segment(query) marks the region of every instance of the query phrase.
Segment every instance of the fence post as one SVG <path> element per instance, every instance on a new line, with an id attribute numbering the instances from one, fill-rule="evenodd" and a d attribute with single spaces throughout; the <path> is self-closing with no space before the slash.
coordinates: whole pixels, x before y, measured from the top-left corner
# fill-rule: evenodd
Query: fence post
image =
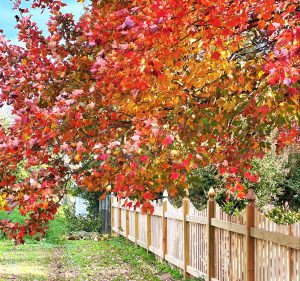
<path id="1" fill-rule="evenodd" d="M 135 217 L 134 215 L 135 221 L 135 244 L 137 247 L 137 243 L 139 236 L 139 212 L 138 214 L 137 209 L 135 209 Z"/>
<path id="2" fill-rule="evenodd" d="M 293 265 L 294 257 L 294 253 L 293 249 L 289 248 L 289 275 L 289 279 L 290 281 L 294 280 L 294 263 Z M 289 235 L 292 236 L 294 235 L 293 230 L 292 225 L 289 225 Z"/>
<path id="3" fill-rule="evenodd" d="M 148 252 L 151 245 L 151 215 L 149 211 L 147 211 L 147 218 L 146 216 L 147 222 L 147 250 Z"/>
<path id="4" fill-rule="evenodd" d="M 167 211 L 167 200 L 168 194 L 166 190 L 165 190 L 163 194 L 163 199 L 162 222 L 163 239 L 162 242 L 162 255 L 163 261 L 165 258 L 166 253 L 167 255 L 167 219 L 166 215 Z"/>
<path id="5" fill-rule="evenodd" d="M 211 219 L 215 217 L 215 192 L 213 188 L 211 187 L 208 193 L 209 197 L 208 204 L 207 210 L 208 208 L 208 222 L 207 226 L 208 234 L 208 258 L 207 256 L 208 266 L 207 268 L 208 272 L 208 281 L 212 281 L 210 279 L 215 277 L 215 230 L 211 223 Z"/>
<path id="6" fill-rule="evenodd" d="M 121 198 L 119 197 L 117 198 L 118 202 L 118 235 L 120 235 L 121 227 L 122 223 L 121 225 Z"/>
<path id="7" fill-rule="evenodd" d="M 112 203 L 111 200 L 110 195 L 106 194 L 105 199 L 103 200 L 99 200 L 99 213 L 101 216 L 101 233 L 105 233 L 107 234 L 112 232 L 111 227 L 111 221 L 112 223 L 111 216 L 111 210 L 112 212 L 111 203 Z"/>
<path id="8" fill-rule="evenodd" d="M 114 221 L 114 211 L 115 211 L 113 206 L 114 202 L 114 200 L 115 198 L 113 193 L 110 194 L 110 198 L 111 204 L 110 203 L 111 213 L 111 235 L 113 235 Z"/>
<path id="9" fill-rule="evenodd" d="M 247 201 L 248 199 L 248 204 L 246 210 L 246 281 L 254 281 L 254 251 L 254 239 L 250 234 L 251 227 L 254 227 L 254 213 L 255 207 L 254 205 L 256 197 L 254 191 L 250 189 L 246 197 Z"/>
<path id="10" fill-rule="evenodd" d="M 127 206 L 127 202 L 128 203 L 127 201 L 125 208 L 126 222 L 126 229 L 125 236 L 126 234 L 126 239 L 128 239 L 129 231 L 129 210 Z"/>
<path id="11" fill-rule="evenodd" d="M 186 220 L 186 218 L 189 213 L 189 204 L 190 202 L 188 196 L 188 190 L 185 190 L 186 194 L 184 198 L 183 199 L 183 223 L 183 274 L 184 278 L 187 278 L 188 274 L 187 272 L 187 268 L 189 261 L 189 234 L 188 223 Z"/>

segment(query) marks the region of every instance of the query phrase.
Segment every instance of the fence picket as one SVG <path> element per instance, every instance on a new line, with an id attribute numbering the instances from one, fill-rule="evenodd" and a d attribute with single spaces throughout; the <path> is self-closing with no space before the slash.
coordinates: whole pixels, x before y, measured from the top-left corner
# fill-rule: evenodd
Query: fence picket
<path id="1" fill-rule="evenodd" d="M 237 216 L 231 216 L 225 213 L 214 201 L 214 192 L 211 191 L 207 209 L 200 211 L 195 208 L 188 198 L 185 198 L 184 206 L 176 209 L 165 197 L 162 203 L 153 203 L 155 209 L 154 214 L 142 214 L 139 209 L 135 211 L 124 208 L 125 199 L 111 198 L 111 214 L 112 231 L 123 236 L 157 255 L 183 270 L 185 275 L 189 274 L 195 277 L 210 277 L 206 280 L 215 281 L 266 281 L 300 281 L 300 222 L 289 226 L 274 224 L 254 207 L 254 200 L 248 197 L 249 202 L 247 212 Z"/>

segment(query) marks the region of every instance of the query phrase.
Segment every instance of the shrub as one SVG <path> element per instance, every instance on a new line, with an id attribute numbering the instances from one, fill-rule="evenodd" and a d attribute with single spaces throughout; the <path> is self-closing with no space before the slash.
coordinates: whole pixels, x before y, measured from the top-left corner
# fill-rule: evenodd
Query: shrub
<path id="1" fill-rule="evenodd" d="M 99 216 L 95 217 L 93 214 L 89 214 L 89 215 L 85 217 L 81 216 L 75 216 L 74 212 L 74 208 L 70 206 L 65 206 L 64 209 L 65 214 L 67 221 L 67 230 L 70 232 L 82 231 L 91 232 L 101 232 L 101 217 Z"/>
<path id="2" fill-rule="evenodd" d="M 78 196 L 86 200 L 87 200 L 88 203 L 87 210 L 90 215 L 95 217 L 95 220 L 99 215 L 99 198 L 103 193 L 104 192 L 96 191 L 92 192 L 82 188 L 75 185 L 71 190 L 71 194 L 76 197 L 77 196 Z"/>
<path id="3" fill-rule="evenodd" d="M 65 208 L 61 207 L 55 216 L 54 220 L 50 221 L 49 222 L 49 228 L 46 235 L 46 241 L 50 242 L 51 243 L 60 243 L 64 241 L 65 240 L 65 236 L 67 232 L 67 222 L 68 224 L 65 214 L 64 209 Z"/>
<path id="4" fill-rule="evenodd" d="M 260 181 L 254 185 L 247 185 L 254 189 L 258 198 L 257 203 L 258 206 L 269 218 L 277 223 L 292 223 L 299 221 L 300 217 L 299 213 L 300 209 L 300 154 L 298 149 L 292 146 L 279 155 L 277 155 L 274 148 L 261 160 L 253 160 L 253 170 L 260 175 Z"/>
<path id="5" fill-rule="evenodd" d="M 216 201 L 221 208 L 227 213 L 231 215 L 238 215 L 240 211 L 244 209 L 245 208 L 247 204 L 247 200 L 245 199 L 241 199 L 237 197 L 232 193 L 228 193 L 226 189 L 227 188 L 222 188 L 216 192 Z"/>
<path id="6" fill-rule="evenodd" d="M 219 175 L 218 170 L 213 166 L 211 165 L 206 167 L 197 169 L 191 172 L 188 178 L 189 187 L 190 187 L 189 191 L 189 195 L 190 199 L 194 206 L 198 209 L 202 209 L 206 206 L 208 198 L 208 194 L 210 187 L 214 188 L 216 192 L 220 192 L 219 190 L 223 191 L 225 186 L 225 182 L 223 177 Z"/>
<path id="7" fill-rule="evenodd" d="M 275 208 L 268 212 L 267 216 L 273 221 L 279 224 L 292 224 L 297 222 L 300 221 L 300 213 L 288 210 L 281 210 L 283 209 L 279 207 L 275 207 Z"/>

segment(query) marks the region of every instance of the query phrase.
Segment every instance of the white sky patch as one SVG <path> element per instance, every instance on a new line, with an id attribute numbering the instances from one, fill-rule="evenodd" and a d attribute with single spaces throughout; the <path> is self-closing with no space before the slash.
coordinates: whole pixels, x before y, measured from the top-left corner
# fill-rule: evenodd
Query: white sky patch
<path id="1" fill-rule="evenodd" d="M 5 117 L 10 116 L 12 115 L 11 110 L 12 112 L 12 107 L 6 104 L 4 104 L 0 109 L 0 118 L 1 118 Z"/>

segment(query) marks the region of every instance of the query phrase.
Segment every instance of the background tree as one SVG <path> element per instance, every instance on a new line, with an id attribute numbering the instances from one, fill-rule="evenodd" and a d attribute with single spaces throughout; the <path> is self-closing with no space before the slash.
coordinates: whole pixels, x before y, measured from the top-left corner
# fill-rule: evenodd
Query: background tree
<path id="1" fill-rule="evenodd" d="M 256 182 L 251 182 L 245 176 L 239 179 L 238 183 L 235 184 L 234 188 L 226 189 L 226 174 L 220 176 L 217 169 L 213 166 L 209 166 L 193 170 L 188 177 L 190 199 L 194 206 L 199 210 L 206 208 L 208 197 L 207 195 L 210 187 L 213 187 L 217 193 L 216 198 L 217 203 L 229 214 L 237 213 L 245 208 L 247 202 L 244 198 L 244 194 L 246 190 L 252 188 L 255 192 L 257 197 L 256 202 L 259 209 L 275 222 L 284 224 L 297 222 L 300 218 L 299 212 L 300 208 L 300 174 L 299 147 L 295 145 L 291 145 L 287 147 L 277 156 L 275 149 L 275 144 L 273 144 L 270 150 L 263 159 L 253 159 L 251 171 L 254 174 L 259 174 L 259 180 Z M 171 201 L 180 208 L 185 192 L 178 192 L 178 196 Z"/>

